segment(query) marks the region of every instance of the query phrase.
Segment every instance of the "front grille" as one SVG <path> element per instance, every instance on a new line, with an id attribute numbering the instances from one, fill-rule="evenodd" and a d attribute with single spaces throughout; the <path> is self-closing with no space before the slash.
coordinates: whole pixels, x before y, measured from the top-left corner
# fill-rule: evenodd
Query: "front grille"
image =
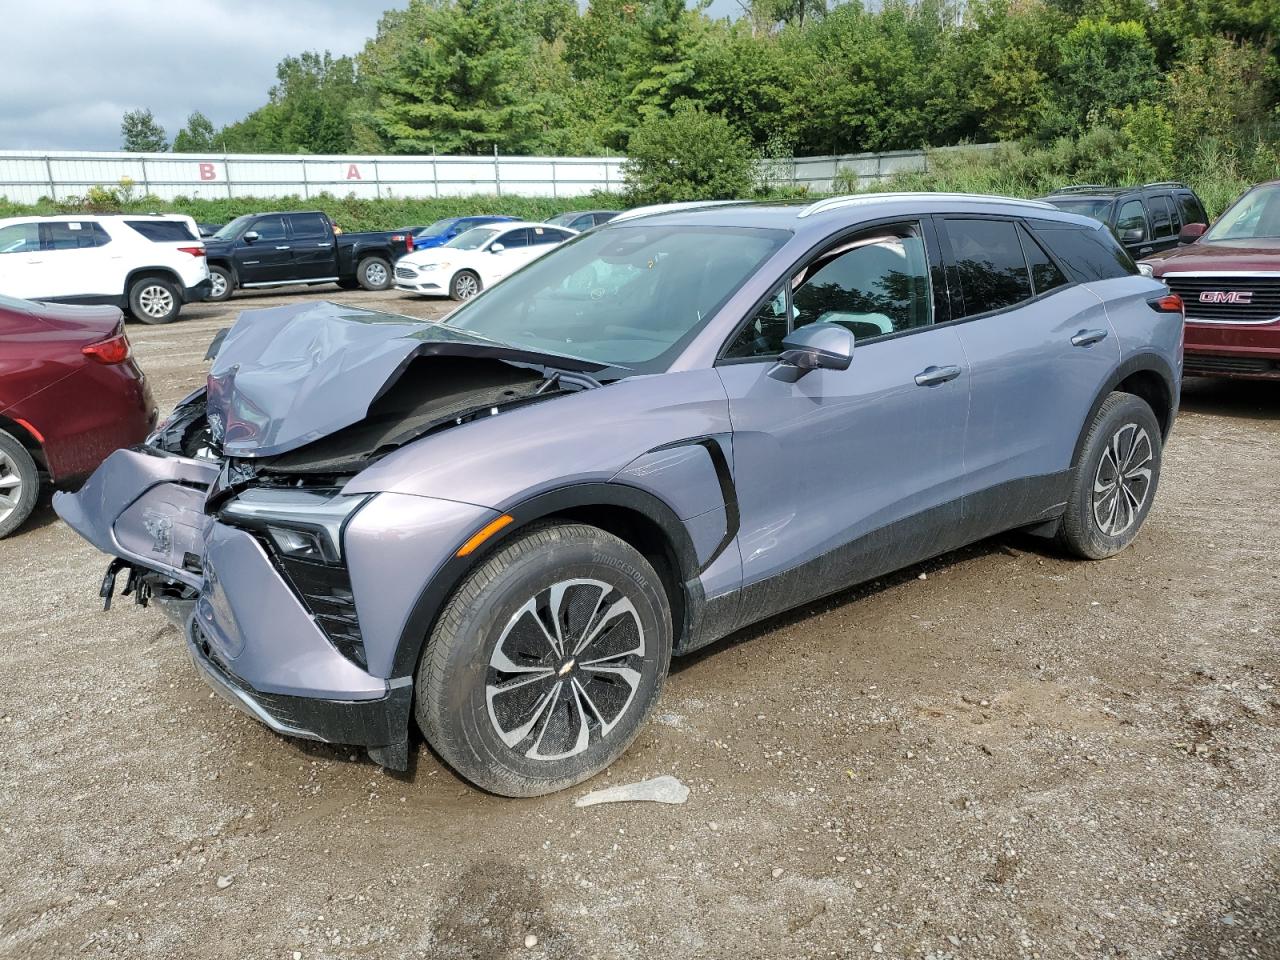
<path id="1" fill-rule="evenodd" d="M 397 279 L 411 280 L 417 277 L 416 271 L 405 267 L 396 267 L 395 271 L 395 275 Z"/>
<path id="2" fill-rule="evenodd" d="M 1183 299 L 1188 320 L 1201 320 L 1232 323 L 1260 323 L 1280 318 L 1280 277 L 1246 276 L 1206 276 L 1175 276 L 1162 278 L 1172 291 Z"/>
<path id="3" fill-rule="evenodd" d="M 1184 372 L 1189 374 L 1206 373 L 1266 374 L 1280 371 L 1280 364 L 1264 358 L 1245 358 L 1187 354 L 1184 361 Z"/>
<path id="4" fill-rule="evenodd" d="M 345 656 L 363 668 L 367 667 L 367 660 L 355 607 L 349 574 L 344 566 L 310 562 L 288 557 L 281 557 L 277 554 L 282 568 L 296 592 L 334 646 Z"/>

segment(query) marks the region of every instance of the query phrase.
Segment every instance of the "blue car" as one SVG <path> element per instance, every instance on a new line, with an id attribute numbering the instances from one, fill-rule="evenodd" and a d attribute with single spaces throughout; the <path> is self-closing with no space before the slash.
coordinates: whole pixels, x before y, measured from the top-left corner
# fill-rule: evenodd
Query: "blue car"
<path id="1" fill-rule="evenodd" d="M 560 245 L 433 322 L 314 302 L 244 313 L 222 342 L 204 388 L 182 402 L 143 448 L 115 452 L 78 492 L 56 495 L 57 513 L 113 559 L 101 595 L 124 573 L 128 595 L 160 604 L 181 626 L 194 665 L 215 690 L 281 734 L 362 746 L 384 766 L 406 768 L 412 724 L 462 777 L 493 793 L 527 797 L 568 787 L 600 772 L 627 749 L 658 701 L 670 661 L 762 619 L 1003 531 L 1025 529 L 1084 559 L 1112 558 L 1134 540 L 1152 507 L 1181 390 L 1183 312 L 1180 298 L 1141 272 L 1104 225 L 1040 202 L 943 193 L 834 197 L 808 205 L 741 203 L 630 212 Z"/>
<path id="2" fill-rule="evenodd" d="M 447 218 L 439 220 L 429 226 L 409 227 L 397 232 L 407 232 L 411 234 L 413 241 L 412 249 L 417 251 L 445 245 L 448 241 L 474 227 L 496 222 L 514 221 L 519 218 L 503 215 L 481 215 L 477 216 Z"/>

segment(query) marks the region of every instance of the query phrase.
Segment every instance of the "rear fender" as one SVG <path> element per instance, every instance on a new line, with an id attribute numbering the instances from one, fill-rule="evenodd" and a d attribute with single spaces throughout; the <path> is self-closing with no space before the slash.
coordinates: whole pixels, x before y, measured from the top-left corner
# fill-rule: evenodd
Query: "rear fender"
<path id="1" fill-rule="evenodd" d="M 218 474 L 218 464 L 134 449 L 117 451 L 108 457 L 77 492 L 55 494 L 52 505 L 59 516 L 99 550 L 135 565 L 163 574 L 198 590 L 204 585 L 200 569 L 203 558 L 205 525 L 211 520 L 202 511 L 207 490 Z"/>

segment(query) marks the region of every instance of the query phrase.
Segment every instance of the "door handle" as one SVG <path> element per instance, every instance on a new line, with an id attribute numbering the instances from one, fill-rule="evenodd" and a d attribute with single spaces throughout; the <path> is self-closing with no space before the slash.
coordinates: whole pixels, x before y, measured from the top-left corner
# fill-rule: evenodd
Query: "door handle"
<path id="1" fill-rule="evenodd" d="M 328 248 L 332 245 L 327 242 L 321 242 L 316 245 L 321 248 Z"/>
<path id="2" fill-rule="evenodd" d="M 291 248 L 287 245 L 279 245 L 274 248 L 277 250 L 288 250 Z"/>
<path id="3" fill-rule="evenodd" d="M 1073 346 L 1083 347 L 1092 345 L 1106 338 L 1109 331 L 1102 329 L 1095 329 L 1093 330 L 1081 330 L 1070 339 Z"/>
<path id="4" fill-rule="evenodd" d="M 939 367 L 931 365 L 914 377 L 915 383 L 921 386 L 932 386 L 941 384 L 957 378 L 962 373 L 961 366 L 951 365 Z"/>

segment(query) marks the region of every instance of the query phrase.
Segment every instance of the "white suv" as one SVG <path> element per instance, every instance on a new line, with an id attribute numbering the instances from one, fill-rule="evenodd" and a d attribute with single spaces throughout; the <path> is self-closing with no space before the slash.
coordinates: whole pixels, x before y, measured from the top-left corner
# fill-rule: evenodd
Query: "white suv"
<path id="1" fill-rule="evenodd" d="M 70 215 L 0 219 L 0 293 L 21 299 L 73 303 L 116 305 L 146 323 L 166 323 L 176 319 L 183 304 L 203 300 L 211 288 L 204 247 L 193 219 L 184 216 L 132 215 Z"/>

